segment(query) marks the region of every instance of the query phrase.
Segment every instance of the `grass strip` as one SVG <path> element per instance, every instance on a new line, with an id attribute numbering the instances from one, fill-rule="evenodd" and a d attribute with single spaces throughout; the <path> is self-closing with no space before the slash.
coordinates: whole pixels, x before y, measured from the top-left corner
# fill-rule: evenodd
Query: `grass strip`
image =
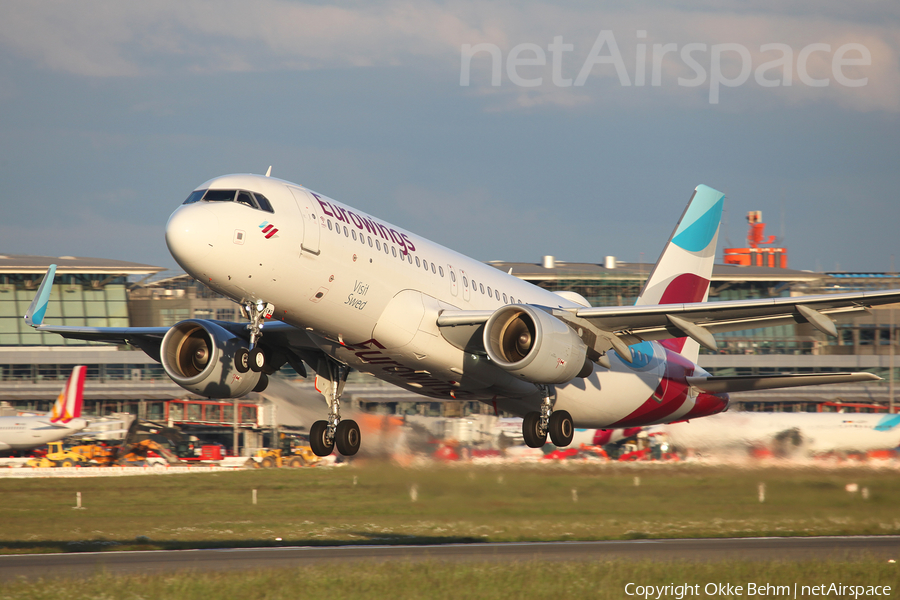
<path id="1" fill-rule="evenodd" d="M 360 462 L 345 468 L 260 470 L 192 475 L 70 479 L 8 479 L 0 481 L 0 553 L 70 552 L 110 549 L 170 549 L 302 545 L 580 540 L 661 538 L 892 534 L 900 532 L 895 500 L 900 496 L 900 480 L 893 469 L 857 468 L 850 470 L 767 468 L 746 470 L 688 465 L 548 465 L 517 467 L 434 467 L 426 469 L 405 469 L 384 464 Z M 82 492 L 83 510 L 74 509 L 76 492 Z M 765 483 L 765 502 L 759 502 L 759 483 Z M 846 491 L 847 483 L 858 484 L 856 493 Z M 254 488 L 259 502 L 251 504 Z"/>
<path id="2" fill-rule="evenodd" d="M 242 600 L 294 600 L 299 597 L 326 597 L 347 599 L 388 598 L 395 600 L 426 598 L 433 600 L 467 598 L 502 599 L 510 598 L 535 600 L 564 598 L 619 599 L 633 597 L 626 594 L 626 585 L 673 586 L 661 594 L 666 598 L 724 597 L 719 584 L 744 587 L 741 596 L 748 596 L 748 583 L 768 590 L 767 596 L 788 597 L 764 586 L 803 586 L 827 585 L 892 586 L 891 597 L 900 585 L 898 565 L 872 559 L 857 562 L 758 562 L 730 561 L 717 563 L 653 562 L 599 562 L 480 564 L 427 562 L 382 564 L 358 563 L 345 567 L 326 566 L 225 573 L 184 573 L 169 575 L 115 576 L 99 573 L 85 579 L 53 579 L 34 582 L 17 581 L 6 585 L 0 592 L 0 600 L 91 600 L 106 599 L 129 600 L 208 600 L 212 598 L 238 598 Z M 693 586 L 690 593 L 684 588 L 677 590 L 678 585 Z M 853 597 L 846 593 L 828 597 Z"/>

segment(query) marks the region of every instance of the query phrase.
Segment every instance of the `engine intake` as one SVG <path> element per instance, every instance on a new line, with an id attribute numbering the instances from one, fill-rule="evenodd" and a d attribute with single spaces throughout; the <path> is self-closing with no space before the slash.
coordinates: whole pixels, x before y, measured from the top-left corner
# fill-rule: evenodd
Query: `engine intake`
<path id="1" fill-rule="evenodd" d="M 483 341 L 488 356 L 497 365 L 515 375 L 535 384 L 558 384 L 567 382 L 578 376 L 584 377 L 592 373 L 593 365 L 587 358 L 587 347 L 578 335 L 565 323 L 542 310 L 528 305 L 509 305 L 496 310 L 485 324 Z"/>
<path id="2" fill-rule="evenodd" d="M 239 373 L 235 368 L 234 356 L 239 348 L 247 347 L 247 343 L 215 323 L 209 321 L 192 319 L 180 322 L 169 329 L 162 341 L 160 349 L 160 357 L 164 370 L 173 381 L 188 391 L 210 398 L 234 398 L 242 396 L 253 390 L 260 378 L 260 373 L 255 372 Z"/>

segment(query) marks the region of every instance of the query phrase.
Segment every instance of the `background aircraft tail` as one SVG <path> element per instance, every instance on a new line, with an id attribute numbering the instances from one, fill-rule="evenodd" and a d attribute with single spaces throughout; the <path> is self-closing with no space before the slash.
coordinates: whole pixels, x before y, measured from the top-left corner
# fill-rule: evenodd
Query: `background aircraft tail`
<path id="1" fill-rule="evenodd" d="M 716 252 L 718 234 L 721 221 L 724 199 L 723 193 L 704 185 L 698 185 L 695 191 L 637 300 L 636 305 L 678 304 L 706 301 Z M 687 337 L 662 341 L 663 345 L 695 362 L 699 355 L 699 343 Z"/>
<path id="2" fill-rule="evenodd" d="M 83 403 L 83 390 L 86 373 L 86 366 L 80 365 L 74 367 L 72 372 L 51 410 L 50 415 L 50 421 L 54 423 L 68 423 L 72 420 L 80 417 Z"/>

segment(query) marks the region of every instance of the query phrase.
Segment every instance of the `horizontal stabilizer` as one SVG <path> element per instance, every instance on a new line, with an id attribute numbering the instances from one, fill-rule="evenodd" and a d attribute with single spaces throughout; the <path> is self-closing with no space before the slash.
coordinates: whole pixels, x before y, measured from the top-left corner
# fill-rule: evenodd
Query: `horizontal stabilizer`
<path id="1" fill-rule="evenodd" d="M 860 372 L 856 373 L 808 374 L 779 374 L 755 376 L 688 377 L 686 382 L 693 387 L 707 393 L 725 393 L 819 385 L 873 381 L 878 381 L 882 378 L 870 373 Z"/>

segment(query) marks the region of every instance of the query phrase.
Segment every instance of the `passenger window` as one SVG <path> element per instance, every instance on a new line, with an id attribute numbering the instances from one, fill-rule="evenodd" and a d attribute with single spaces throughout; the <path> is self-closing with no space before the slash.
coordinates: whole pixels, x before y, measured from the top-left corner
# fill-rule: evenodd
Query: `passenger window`
<path id="1" fill-rule="evenodd" d="M 270 213 L 275 213 L 269 201 L 266 197 L 259 193 L 254 193 L 255 197 L 260 209 Z"/>
<path id="2" fill-rule="evenodd" d="M 441 277 L 444 277 L 444 272 L 442 268 L 443 267 L 439 267 L 439 273 Z"/>
<path id="3" fill-rule="evenodd" d="M 423 264 L 423 268 L 427 271 L 429 267 L 428 266 L 428 261 L 423 259 L 422 264 Z"/>
<path id="4" fill-rule="evenodd" d="M 480 293 L 484 294 L 485 292 L 483 284 L 479 284 Z"/>
<path id="5" fill-rule="evenodd" d="M 256 207 L 250 194 L 250 193 L 244 191 L 240 191 L 237 195 L 237 202 L 248 206 L 252 208 Z"/>
<path id="6" fill-rule="evenodd" d="M 388 244 L 385 243 L 383 246 L 384 252 L 387 254 L 389 254 L 389 248 Z"/>
<path id="7" fill-rule="evenodd" d="M 392 246 L 391 249 L 391 251 L 394 257 L 398 256 L 397 255 L 396 248 Z"/>
<path id="8" fill-rule="evenodd" d="M 208 190 L 203 199 L 210 202 L 220 202 L 233 201 L 236 193 L 236 190 Z"/>
<path id="9" fill-rule="evenodd" d="M 456 279 L 455 272 L 451 271 L 450 272 L 450 277 L 452 282 L 455 283 L 456 281 Z"/>
<path id="10" fill-rule="evenodd" d="M 495 290 L 495 298 L 499 301 L 501 298 L 499 290 Z"/>
<path id="11" fill-rule="evenodd" d="M 506 304 L 508 303 L 507 296 L 504 292 L 503 296 L 503 300 L 504 304 Z"/>
<path id="12" fill-rule="evenodd" d="M 468 280 L 466 276 L 463 276 L 463 282 L 465 287 L 468 287 L 469 283 L 468 284 Z"/>
<path id="13" fill-rule="evenodd" d="M 415 259 L 416 265 L 417 267 L 421 266 L 420 264 L 420 260 L 418 256 L 417 255 Z"/>
<path id="14" fill-rule="evenodd" d="M 191 193 L 187 199 L 182 203 L 186 205 L 191 204 L 197 202 L 202 199 L 207 190 L 198 190 Z"/>
<path id="15" fill-rule="evenodd" d="M 487 294 L 490 298 L 493 295 L 492 290 L 489 285 L 487 288 Z"/>
<path id="16" fill-rule="evenodd" d="M 357 235 L 355 230 L 351 230 L 352 238 L 355 242 L 357 239 Z"/>
<path id="17" fill-rule="evenodd" d="M 381 250 L 381 246 L 380 241 L 376 239 L 375 241 L 375 245 L 377 250 Z"/>
<path id="18" fill-rule="evenodd" d="M 407 251 L 406 256 L 406 257 L 410 265 L 412 265 L 413 262 L 411 254 L 410 255 Z"/>
<path id="19" fill-rule="evenodd" d="M 431 270 L 433 274 L 436 274 L 435 264 L 433 262 L 431 265 Z"/>
<path id="20" fill-rule="evenodd" d="M 345 227 L 344 225 L 343 230 L 345 237 L 349 237 L 349 232 L 346 226 Z"/>
<path id="21" fill-rule="evenodd" d="M 373 245 L 373 241 L 371 237 L 372 236 L 367 236 L 368 240 L 368 244 L 371 248 Z"/>
<path id="22" fill-rule="evenodd" d="M 332 230 L 332 223 L 330 219 L 327 220 L 327 225 L 329 230 Z"/>

